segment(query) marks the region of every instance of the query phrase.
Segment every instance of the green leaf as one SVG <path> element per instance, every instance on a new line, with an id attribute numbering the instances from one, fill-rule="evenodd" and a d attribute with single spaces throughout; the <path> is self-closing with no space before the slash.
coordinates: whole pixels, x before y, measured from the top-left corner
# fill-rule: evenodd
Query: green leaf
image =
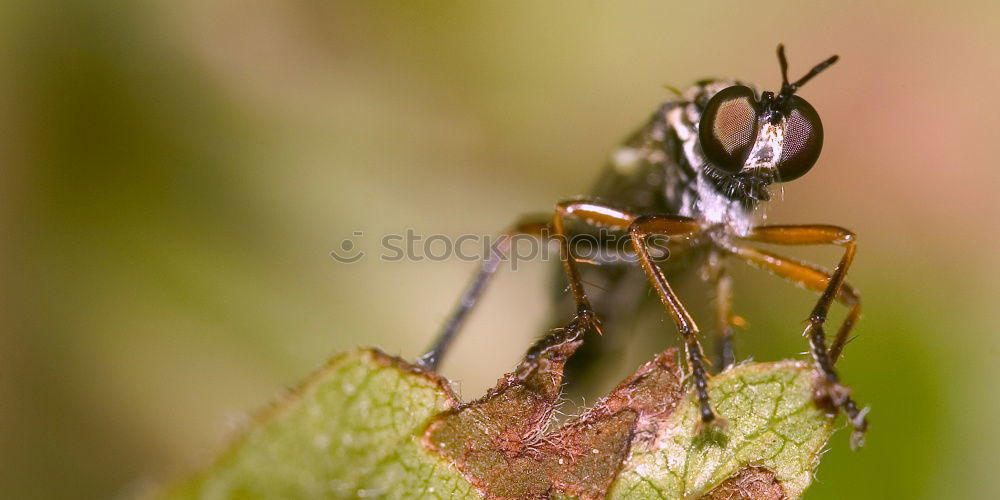
<path id="1" fill-rule="evenodd" d="M 363 350 L 337 357 L 257 417 L 246 433 L 238 439 L 210 467 L 166 493 L 168 498 L 193 498 L 212 499 L 245 498 L 277 499 L 292 498 L 420 497 L 430 498 L 475 497 L 474 488 L 448 465 L 420 445 L 420 431 L 430 417 L 455 405 L 457 401 L 444 380 L 375 350 Z"/>
<path id="2" fill-rule="evenodd" d="M 618 498 L 683 498 L 703 494 L 747 468 L 754 467 L 768 471 L 782 488 L 787 497 L 799 497 L 811 481 L 823 447 L 831 436 L 833 420 L 812 402 L 813 372 L 805 362 L 787 361 L 740 365 L 713 378 L 710 384 L 710 396 L 715 409 L 727 422 L 726 429 L 706 429 L 700 435 L 696 433 L 700 420 L 693 395 L 689 395 L 652 438 L 645 442 L 635 442 L 630 456 L 612 490 L 612 496 Z"/>
<path id="3" fill-rule="evenodd" d="M 266 411 L 210 466 L 164 492 L 166 498 L 353 498 L 366 496 L 388 498 L 515 498 L 551 496 L 573 498 L 796 498 L 808 486 L 834 421 L 812 403 L 812 369 L 805 363 L 792 361 L 739 365 L 710 380 L 712 404 L 728 425 L 701 428 L 694 396 L 685 390 L 675 350 L 667 350 L 642 367 L 586 413 L 556 427 L 552 413 L 558 401 L 564 363 L 580 344 L 578 339 L 565 339 L 536 347 L 519 366 L 481 399 L 461 405 L 442 377 L 371 349 L 337 357 Z"/>

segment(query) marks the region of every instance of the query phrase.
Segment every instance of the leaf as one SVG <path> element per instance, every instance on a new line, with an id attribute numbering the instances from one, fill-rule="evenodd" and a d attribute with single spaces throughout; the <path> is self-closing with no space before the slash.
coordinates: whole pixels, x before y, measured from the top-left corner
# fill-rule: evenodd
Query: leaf
<path id="1" fill-rule="evenodd" d="M 258 416 L 244 435 L 238 439 L 209 467 L 166 493 L 166 498 L 195 498 L 212 499 L 235 498 L 290 498 L 423 497 L 427 498 L 476 497 L 474 489 L 447 464 L 424 449 L 420 443 L 419 432 L 431 416 L 455 405 L 457 401 L 445 380 L 375 350 L 366 349 L 334 358 L 302 384 Z"/>
<path id="2" fill-rule="evenodd" d="M 507 374 L 481 399 L 461 405 L 443 378 L 371 349 L 337 357 L 261 415 L 212 465 L 165 492 L 167 498 L 350 498 L 370 496 L 392 498 L 516 498 L 552 496 L 574 498 L 795 498 L 808 486 L 822 450 L 832 431 L 832 419 L 812 404 L 812 371 L 806 363 L 792 361 L 739 365 L 710 380 L 713 405 L 729 425 L 701 429 L 694 397 L 685 389 L 675 350 L 667 350 L 645 365 L 584 414 L 556 428 L 552 416 L 559 397 L 564 363 L 580 344 L 578 338 L 560 339 L 535 347 L 513 373 Z"/>
<path id="3" fill-rule="evenodd" d="M 710 396 L 716 411 L 729 422 L 726 430 L 707 429 L 699 435 L 696 430 L 700 421 L 694 398 L 691 394 L 662 425 L 653 439 L 634 442 L 632 452 L 612 490 L 612 496 L 620 498 L 682 498 L 704 494 L 730 477 L 737 476 L 750 465 L 770 472 L 789 498 L 799 497 L 810 483 L 822 450 L 832 432 L 833 419 L 812 402 L 813 374 L 808 363 L 793 361 L 775 363 L 744 364 L 727 371 L 710 380 Z"/>

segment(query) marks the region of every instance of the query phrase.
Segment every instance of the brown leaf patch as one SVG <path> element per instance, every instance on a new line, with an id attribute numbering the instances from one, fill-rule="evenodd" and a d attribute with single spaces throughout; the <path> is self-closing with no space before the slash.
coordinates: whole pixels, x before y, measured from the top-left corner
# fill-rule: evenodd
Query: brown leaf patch
<path id="1" fill-rule="evenodd" d="M 786 498 L 784 490 L 772 471 L 764 467 L 746 466 L 714 488 L 707 494 L 701 497 L 704 500 L 782 500 Z"/>
<path id="2" fill-rule="evenodd" d="M 681 374 L 676 362 L 676 349 L 665 351 L 628 378 L 587 412 L 557 429 L 546 432 L 559 396 L 565 362 L 582 342 L 576 338 L 570 338 L 533 350 L 515 371 L 504 376 L 483 398 L 442 413 L 432 419 L 423 436 L 424 446 L 450 460 L 487 498 L 545 498 L 557 493 L 588 499 L 605 497 L 627 456 L 632 442 L 656 436 L 657 424 L 669 416 L 683 396 Z"/>

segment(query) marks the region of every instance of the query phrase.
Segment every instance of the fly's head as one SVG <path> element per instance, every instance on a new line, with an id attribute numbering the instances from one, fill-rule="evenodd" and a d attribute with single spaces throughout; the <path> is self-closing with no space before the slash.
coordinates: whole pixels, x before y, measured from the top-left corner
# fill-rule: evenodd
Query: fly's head
<path id="1" fill-rule="evenodd" d="M 740 85 L 731 86 L 716 93 L 706 104 L 698 126 L 700 144 L 708 163 L 701 169 L 723 195 L 749 209 L 770 198 L 769 187 L 776 182 L 787 182 L 802 176 L 814 165 L 822 149 L 823 135 L 822 123 L 815 109 L 795 93 L 804 84 L 838 60 L 838 56 L 833 56 L 812 68 L 806 75 L 791 84 L 787 76 L 787 63 L 782 44 L 777 50 L 782 73 L 782 85 L 778 94 L 766 90 L 758 97 L 751 88 Z"/>

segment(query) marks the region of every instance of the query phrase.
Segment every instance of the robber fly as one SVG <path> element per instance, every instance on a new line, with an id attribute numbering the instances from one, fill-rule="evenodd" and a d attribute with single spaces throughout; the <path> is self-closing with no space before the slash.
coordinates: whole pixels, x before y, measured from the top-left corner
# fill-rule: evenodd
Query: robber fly
<path id="1" fill-rule="evenodd" d="M 855 430 L 851 443 L 859 446 L 867 427 L 866 410 L 860 410 L 842 384 L 834 366 L 861 312 L 858 292 L 844 279 L 856 251 L 855 235 L 847 229 L 829 225 L 759 225 L 760 209 L 771 197 L 771 187 L 803 176 L 816 162 L 822 149 L 823 127 L 817 111 L 795 92 L 838 60 L 838 55 L 826 59 L 793 83 L 789 81 L 783 45 L 776 49 L 783 80 L 779 92 L 756 92 L 750 86 L 734 80 L 703 80 L 661 105 L 648 121 L 614 153 L 599 185 L 590 197 L 561 201 L 551 216 L 519 223 L 503 234 L 508 237 L 520 234 L 556 236 L 561 248 L 561 262 L 576 309 L 572 321 L 558 331 L 561 338 L 580 336 L 592 329 L 600 331 L 598 315 L 583 285 L 583 279 L 568 238 L 567 222 L 571 220 L 590 228 L 603 228 L 621 232 L 629 239 L 638 264 L 683 337 L 687 363 L 699 403 L 701 420 L 705 425 L 718 421 L 709 401 L 705 356 L 699 340 L 699 328 L 670 285 L 664 267 L 649 250 L 650 236 L 669 237 L 675 245 L 668 261 L 688 261 L 674 257 L 680 253 L 703 257 L 710 272 L 704 274 L 715 289 L 719 347 L 722 370 L 735 363 L 732 345 L 733 325 L 739 319 L 731 313 L 731 283 L 724 264 L 729 260 L 740 260 L 821 294 L 804 328 L 817 374 L 814 395 L 815 402 L 832 411 L 843 408 Z M 488 255 L 428 353 L 419 360 L 427 369 L 435 369 L 510 246 Z M 754 243 L 785 245 L 838 245 L 844 251 L 833 271 L 757 248 Z M 834 300 L 846 306 L 849 312 L 828 348 L 823 325 Z"/>

